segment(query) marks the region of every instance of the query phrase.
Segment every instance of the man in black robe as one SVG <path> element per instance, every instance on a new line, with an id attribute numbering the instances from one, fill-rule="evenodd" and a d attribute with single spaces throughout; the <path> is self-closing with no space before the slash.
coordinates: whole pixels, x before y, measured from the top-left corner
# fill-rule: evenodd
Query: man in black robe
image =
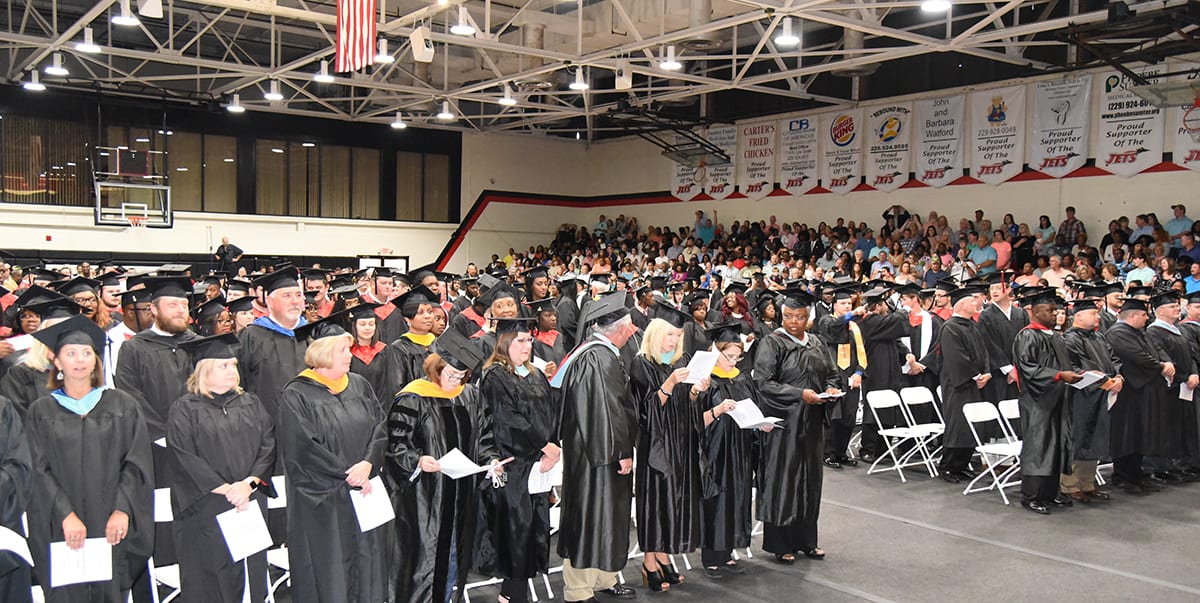
<path id="1" fill-rule="evenodd" d="M 607 296 L 592 303 L 580 321 L 586 328 L 595 323 L 595 332 L 573 351 L 555 377 L 553 384 L 561 389 L 562 411 L 560 434 L 564 467 L 558 554 L 563 558 L 564 601 L 594 601 L 594 592 L 602 592 L 622 598 L 634 597 L 634 590 L 617 583 L 616 573 L 626 565 L 631 521 L 633 449 L 638 436 L 637 407 L 629 394 L 628 376 L 619 358 L 619 350 L 636 330 L 620 296 Z"/>
<path id="2" fill-rule="evenodd" d="M 32 493 L 32 461 L 31 452 L 16 405 L 7 399 L 0 396 L 0 525 L 19 534 L 24 534 L 22 519 Z M 13 552 L 3 551 L 0 555 L 0 601 L 29 601 L 31 590 L 31 567 Z"/>
<path id="3" fill-rule="evenodd" d="M 1187 455 L 1185 426 L 1196 424 L 1194 415 L 1188 413 L 1194 403 L 1191 399 L 1181 400 L 1185 395 L 1190 399 L 1200 380 L 1190 344 L 1177 325 L 1181 313 L 1180 294 L 1172 289 L 1152 296 L 1151 304 L 1155 319 L 1146 330 L 1146 336 L 1156 348 L 1174 364 L 1176 371 L 1172 379 L 1159 382 L 1160 395 L 1147 418 L 1146 426 L 1151 430 L 1153 452 L 1147 451 L 1144 463 L 1152 472 L 1149 478 L 1157 483 L 1179 484 L 1186 478 L 1174 470 L 1175 464 Z"/>
<path id="4" fill-rule="evenodd" d="M 576 275 L 566 275 L 558 280 L 560 295 L 556 303 L 556 307 L 558 318 L 558 328 L 564 339 L 564 348 L 569 350 L 574 348 L 577 341 L 575 335 L 577 328 L 580 309 L 579 302 L 579 287 L 580 281 Z"/>
<path id="5" fill-rule="evenodd" d="M 830 349 L 830 353 L 834 356 L 838 372 L 838 387 L 847 394 L 843 398 L 826 401 L 824 408 L 829 423 L 825 430 L 824 465 L 840 470 L 843 465 L 855 466 L 857 462 L 849 457 L 847 449 L 856 420 L 856 414 L 862 395 L 862 384 L 869 362 L 860 325 L 853 320 L 863 314 L 865 309 L 854 310 L 854 296 L 858 291 L 858 284 L 853 284 L 827 290 L 831 300 L 829 314 L 816 318 L 814 331 Z M 874 452 L 864 449 L 858 455 L 865 461 L 871 462 L 875 459 Z"/>
<path id="6" fill-rule="evenodd" d="M 1118 395 L 1125 381 L 1120 374 L 1120 363 L 1112 349 L 1099 331 L 1102 299 L 1085 297 L 1074 302 L 1071 328 L 1064 333 L 1064 342 L 1071 359 L 1072 370 L 1079 373 L 1098 371 L 1110 377 L 1074 392 L 1071 411 L 1072 453 L 1072 470 L 1070 474 L 1064 473 L 1060 479 L 1060 491 L 1078 502 L 1089 502 L 1093 500 L 1108 500 L 1108 494 L 1098 490 L 1094 484 L 1098 460 L 1109 456 L 1109 413 L 1108 402 L 1110 395 Z"/>
<path id="7" fill-rule="evenodd" d="M 941 369 L 939 375 L 943 399 L 943 410 L 946 426 L 943 442 L 943 453 L 939 469 L 942 479 L 951 483 L 958 483 L 965 479 L 972 479 L 967 470 L 976 445 L 963 411 L 965 404 L 985 400 L 985 389 L 991 378 L 992 363 L 980 329 L 974 319 L 979 314 L 985 289 L 974 286 L 966 286 L 949 292 L 953 315 L 943 326 L 938 341 L 938 353 Z"/>
<path id="8" fill-rule="evenodd" d="M 380 304 L 375 311 L 379 319 L 378 330 L 380 341 L 389 342 L 393 341 L 400 337 L 407 329 L 407 324 L 396 306 L 389 303 L 392 299 L 408 291 L 396 291 L 396 274 L 390 268 L 379 267 L 371 269 L 369 290 L 362 295 L 363 301 Z"/>
<path id="9" fill-rule="evenodd" d="M 460 294 L 454 301 L 453 306 L 449 314 L 451 321 L 466 310 L 474 306 L 476 300 L 480 294 L 479 278 L 477 277 L 464 277 L 459 279 Z"/>
<path id="10" fill-rule="evenodd" d="M 1110 450 L 1113 461 L 1113 485 L 1128 493 L 1138 495 L 1162 490 L 1160 486 L 1148 480 L 1142 468 L 1143 455 L 1153 450 L 1155 443 L 1149 440 L 1153 435 L 1147 423 L 1149 417 L 1158 405 L 1164 379 L 1175 379 L 1176 371 L 1174 364 L 1151 343 L 1143 329 L 1149 319 L 1147 302 L 1141 299 L 1125 297 L 1117 321 L 1104 335 L 1121 364 L 1121 373 L 1125 381 L 1115 403 L 1110 409 Z"/>
<path id="11" fill-rule="evenodd" d="M 1057 312 L 1064 304 L 1052 288 L 1032 287 L 1022 290 L 1022 302 L 1029 307 L 1030 324 L 1016 333 L 1011 355 L 1017 373 L 1020 391 L 1019 401 L 1022 438 L 1021 460 L 1023 507 L 1038 514 L 1049 514 L 1049 505 L 1067 507 L 1073 505 L 1070 498 L 1059 494 L 1060 475 L 1071 473 L 1071 440 L 1070 409 L 1072 389 L 1069 385 L 1081 380 L 1082 375 L 1072 370 L 1071 359 L 1060 336 L 1053 331 Z"/>
<path id="12" fill-rule="evenodd" d="M 1124 288 L 1120 282 L 1105 283 L 1102 293 L 1104 296 L 1104 302 L 1103 309 L 1099 312 L 1100 328 L 1101 333 L 1105 333 L 1116 323 L 1123 304 Z"/>
<path id="13" fill-rule="evenodd" d="M 631 310 L 631 318 L 634 324 L 639 330 L 644 331 L 652 319 L 655 305 L 653 289 L 649 286 L 644 286 L 634 291 L 635 302 L 634 306 Z"/>
<path id="14" fill-rule="evenodd" d="M 1019 331 L 1031 323 L 1026 309 L 1014 305 L 1008 284 L 1004 282 L 1001 273 L 993 273 L 989 278 L 989 302 L 979 315 L 978 324 L 988 346 L 989 356 L 996 367 L 992 372 L 990 400 L 997 402 L 1017 398 L 1019 393 L 1015 375 L 1012 342 Z"/>
<path id="15" fill-rule="evenodd" d="M 904 349 L 898 340 L 908 334 L 909 324 L 906 311 L 893 311 L 885 300 L 889 289 L 875 289 L 864 294 L 864 315 L 857 320 L 864 341 L 867 360 L 867 368 L 862 380 L 863 403 L 865 404 L 865 393 L 878 390 L 892 390 L 898 392 L 902 382 L 901 368 Z M 885 453 L 888 447 L 878 433 L 879 429 L 908 425 L 897 408 L 878 410 L 880 424 L 876 424 L 874 413 L 864 405 L 863 410 L 861 447 L 863 459 L 872 461 Z"/>
<path id="16" fill-rule="evenodd" d="M 1185 432 L 1185 446 L 1188 456 L 1180 465 L 1177 470 L 1189 479 L 1200 478 L 1200 414 L 1195 405 L 1185 405 L 1185 411 L 1195 420 L 1185 420 L 1184 428 Z M 1185 310 L 1186 317 L 1178 323 L 1179 328 L 1187 339 L 1192 350 L 1192 355 L 1200 367 L 1200 293 L 1192 293 L 1187 296 Z"/>
<path id="17" fill-rule="evenodd" d="M 587 276 L 587 290 L 579 304 L 579 313 L 580 319 L 575 327 L 574 342 L 582 342 L 587 335 L 587 326 L 581 318 L 588 312 L 588 306 L 598 301 L 603 294 L 611 291 L 611 273 L 601 272 L 593 272 Z M 624 300 L 622 295 L 622 305 L 624 305 Z M 560 307 L 560 319 L 562 315 Z"/>
<path id="18" fill-rule="evenodd" d="M 477 337 L 485 325 L 487 320 L 483 317 L 487 314 L 488 307 L 484 296 L 487 290 L 501 282 L 490 274 L 482 274 L 477 278 L 473 289 L 475 293 L 469 304 L 464 307 L 449 323 L 449 327 L 467 338 Z M 460 302 L 464 296 L 460 296 Z"/>
<path id="19" fill-rule="evenodd" d="M 305 369 L 304 356 L 308 341 L 296 339 L 294 329 L 307 323 L 302 317 L 305 301 L 296 270 L 289 269 L 275 271 L 255 280 L 255 286 L 261 288 L 269 314 L 257 319 L 239 334 L 238 367 L 241 374 L 241 385 L 245 390 L 256 394 L 273 418 L 277 415 L 280 393 L 284 385 Z"/>
<path id="20" fill-rule="evenodd" d="M 918 285 L 908 284 L 898 288 L 900 299 L 900 306 L 908 312 L 908 333 L 900 340 L 906 349 L 901 387 L 925 387 L 935 393 L 938 385 L 936 358 L 936 344 L 944 321 L 938 316 L 929 312 L 923 303 L 923 292 Z M 926 423 L 933 420 L 932 411 L 929 416 L 914 417 L 918 423 Z"/>

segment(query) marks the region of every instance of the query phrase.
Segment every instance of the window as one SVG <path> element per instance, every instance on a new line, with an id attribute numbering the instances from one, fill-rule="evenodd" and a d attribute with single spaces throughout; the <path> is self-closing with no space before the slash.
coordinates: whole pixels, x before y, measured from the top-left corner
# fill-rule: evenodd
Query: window
<path id="1" fill-rule="evenodd" d="M 350 186 L 351 180 L 350 147 L 323 145 L 320 148 L 320 193 L 319 216 L 327 218 L 348 218 L 350 205 Z"/>
<path id="2" fill-rule="evenodd" d="M 352 151 L 353 180 L 351 184 L 351 208 L 350 217 L 361 219 L 379 219 L 380 209 L 380 193 L 379 189 L 380 181 L 380 153 L 377 149 L 355 148 Z"/>
<path id="3" fill-rule="evenodd" d="M 396 179 L 396 220 L 450 222 L 450 159 L 449 155 L 402 152 L 397 152 Z"/>
<path id="4" fill-rule="evenodd" d="M 89 140 L 87 124 L 6 115 L 0 123 L 0 165 L 3 169 L 2 189 L 4 202 L 77 206 L 90 205 L 90 177 L 86 155 Z"/>
<path id="5" fill-rule="evenodd" d="M 200 211 L 204 209 L 203 197 L 204 193 L 203 183 L 204 179 L 203 158 L 203 136 L 199 134 L 180 132 L 169 137 L 167 161 L 169 168 L 167 183 L 171 188 L 171 205 L 174 210 L 187 211 Z"/>
<path id="6" fill-rule="evenodd" d="M 203 188 L 204 192 L 203 207 L 204 211 L 231 213 L 237 213 L 237 181 L 238 173 L 237 140 L 233 137 L 210 135 L 203 136 Z"/>
<path id="7" fill-rule="evenodd" d="M 272 215 L 288 215 L 288 160 L 287 145 L 284 141 L 270 140 L 257 140 L 256 145 L 256 209 L 257 213 Z"/>

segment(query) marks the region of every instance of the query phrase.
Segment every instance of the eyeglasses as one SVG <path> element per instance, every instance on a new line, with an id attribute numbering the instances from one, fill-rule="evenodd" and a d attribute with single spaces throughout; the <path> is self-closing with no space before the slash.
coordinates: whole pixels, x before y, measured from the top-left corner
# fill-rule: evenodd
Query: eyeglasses
<path id="1" fill-rule="evenodd" d="M 465 371 L 461 373 L 456 373 L 449 371 L 444 370 L 442 375 L 445 380 L 449 382 L 462 382 L 466 375 Z"/>
<path id="2" fill-rule="evenodd" d="M 521 337 L 513 339 L 515 343 L 527 344 L 531 344 L 534 338 L 531 337 Z"/>
<path id="3" fill-rule="evenodd" d="M 744 354 L 740 353 L 733 356 L 727 354 L 721 353 L 728 361 L 732 363 L 736 363 L 740 361 L 744 358 Z"/>
<path id="4" fill-rule="evenodd" d="M 97 298 L 94 296 L 76 296 L 71 298 L 75 303 L 82 305 L 91 305 L 97 303 Z"/>

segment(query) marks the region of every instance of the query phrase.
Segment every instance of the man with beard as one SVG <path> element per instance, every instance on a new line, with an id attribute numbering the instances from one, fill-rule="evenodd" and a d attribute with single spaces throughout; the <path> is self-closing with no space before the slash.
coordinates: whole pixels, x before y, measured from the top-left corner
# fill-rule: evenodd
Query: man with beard
<path id="1" fill-rule="evenodd" d="M 993 364 L 989 357 L 983 334 L 975 321 L 986 290 L 976 286 L 964 286 L 949 293 L 953 315 L 943 326 L 938 342 L 938 353 L 941 370 L 939 375 L 943 398 L 943 413 L 946 422 L 943 453 L 939 469 L 943 480 L 954 484 L 970 478 L 968 466 L 976 444 L 962 409 L 966 404 L 979 401 L 984 397 L 983 391 L 990 381 Z"/>
<path id="2" fill-rule="evenodd" d="M 98 293 L 99 299 L 99 311 L 109 314 L 114 324 L 119 323 L 122 319 L 121 289 L 120 282 L 120 274 L 114 272 L 110 272 L 103 275 L 99 278 L 100 284 Z"/>
<path id="3" fill-rule="evenodd" d="M 1063 335 L 1073 371 L 1080 373 L 1098 371 L 1110 377 L 1075 392 L 1071 403 L 1072 469 L 1070 474 L 1064 473 L 1060 479 L 1060 491 L 1077 502 L 1085 503 L 1095 500 L 1109 500 L 1109 495 L 1096 489 L 1095 477 L 1098 460 L 1109 456 L 1109 414 L 1108 399 L 1121 391 L 1125 379 L 1120 375 L 1121 365 L 1114 352 L 1105 339 L 1098 331 L 1102 301 L 1094 297 L 1086 297 L 1073 302 L 1072 326 Z"/>

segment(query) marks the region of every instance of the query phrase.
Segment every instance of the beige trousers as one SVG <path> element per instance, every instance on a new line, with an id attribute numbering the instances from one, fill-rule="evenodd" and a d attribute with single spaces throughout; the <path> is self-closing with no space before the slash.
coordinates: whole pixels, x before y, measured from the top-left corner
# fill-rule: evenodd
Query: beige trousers
<path id="1" fill-rule="evenodd" d="M 594 597 L 597 590 L 602 590 L 614 586 L 617 582 L 617 573 L 590 568 L 576 568 L 572 567 L 569 560 L 563 560 L 564 602 L 583 601 Z"/>
<path id="2" fill-rule="evenodd" d="M 1063 493 L 1075 493 L 1095 490 L 1096 486 L 1095 481 L 1095 477 L 1098 461 L 1093 460 L 1089 461 L 1082 461 L 1073 461 L 1073 472 L 1071 475 L 1063 474 L 1060 477 L 1060 488 Z"/>

